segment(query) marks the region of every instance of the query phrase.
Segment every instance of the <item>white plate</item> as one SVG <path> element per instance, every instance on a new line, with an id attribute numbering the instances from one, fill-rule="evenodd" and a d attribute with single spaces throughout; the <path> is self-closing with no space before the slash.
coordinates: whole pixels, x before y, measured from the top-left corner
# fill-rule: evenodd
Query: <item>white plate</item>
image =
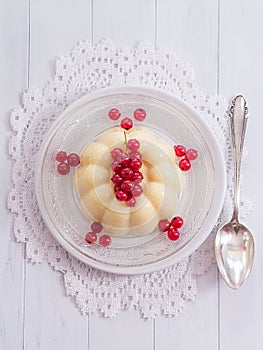
<path id="1" fill-rule="evenodd" d="M 179 261 L 190 254 L 201 245 L 213 228 L 222 208 L 225 192 L 225 165 L 220 148 L 212 132 L 202 118 L 191 108 L 179 99 L 158 90 L 139 87 L 122 87 L 102 89 L 90 94 L 76 102 L 66 109 L 53 125 L 50 131 L 43 142 L 36 166 L 35 186 L 37 199 L 42 216 L 50 231 L 60 244 L 70 253 L 83 262 L 101 270 L 122 274 L 130 274 L 145 273 L 164 268 Z M 172 144 L 182 144 L 189 148 L 198 149 L 199 158 L 194 162 L 190 171 L 185 173 L 186 181 L 186 188 L 183 193 L 177 213 L 184 218 L 185 222 L 180 240 L 173 242 L 169 240 L 157 230 L 151 234 L 140 237 L 113 237 L 111 246 L 106 248 L 96 245 L 88 246 L 84 239 L 85 233 L 89 231 L 90 224 L 81 213 L 78 200 L 73 187 L 74 169 L 66 176 L 59 176 L 56 171 L 55 156 L 58 150 L 62 150 L 79 153 L 86 144 L 92 141 L 104 130 L 120 123 L 111 121 L 107 116 L 107 112 L 111 107 L 116 107 L 122 111 L 122 115 L 131 116 L 135 109 L 141 107 L 146 110 L 147 116 L 144 125 L 152 129 Z"/>

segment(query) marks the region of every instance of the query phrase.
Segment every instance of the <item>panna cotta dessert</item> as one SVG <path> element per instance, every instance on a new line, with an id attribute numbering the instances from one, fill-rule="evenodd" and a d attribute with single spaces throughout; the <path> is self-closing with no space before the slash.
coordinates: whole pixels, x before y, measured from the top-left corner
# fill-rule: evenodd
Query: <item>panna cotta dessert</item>
<path id="1" fill-rule="evenodd" d="M 80 154 L 80 162 L 74 176 L 74 186 L 80 201 L 82 213 L 89 221 L 101 223 L 106 233 L 112 236 L 123 236 L 129 233 L 136 235 L 145 235 L 151 233 L 157 228 L 160 221 L 175 215 L 185 184 L 183 172 L 176 163 L 176 154 L 173 146 L 158 136 L 150 129 L 142 125 L 131 126 L 127 124 L 129 118 L 125 118 L 120 126 L 112 127 L 101 133 L 95 141 L 86 145 Z"/>

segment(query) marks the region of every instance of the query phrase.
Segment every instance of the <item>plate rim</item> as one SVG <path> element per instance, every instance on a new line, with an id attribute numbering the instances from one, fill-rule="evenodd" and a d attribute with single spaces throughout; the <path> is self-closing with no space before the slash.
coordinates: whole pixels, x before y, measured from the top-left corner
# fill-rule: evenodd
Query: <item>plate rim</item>
<path id="1" fill-rule="evenodd" d="M 91 92 L 78 99 L 67 107 L 63 111 L 52 124 L 40 146 L 35 166 L 35 179 L 34 183 L 37 202 L 41 215 L 51 234 L 62 247 L 77 259 L 90 266 L 106 272 L 124 275 L 131 275 L 149 273 L 163 269 L 177 263 L 193 253 L 205 240 L 210 234 L 221 212 L 225 198 L 226 186 L 226 168 L 225 161 L 222 150 L 216 137 L 206 121 L 195 109 L 186 102 L 169 92 L 155 88 L 139 86 L 134 85 L 130 86 L 114 86 L 102 88 Z M 140 94 L 159 99 L 166 102 L 169 101 L 183 109 L 188 114 L 192 115 L 194 120 L 197 120 L 197 125 L 201 125 L 210 148 L 216 150 L 213 154 L 213 161 L 216 166 L 215 177 L 215 187 L 212 205 L 205 223 L 202 227 L 202 232 L 192 239 L 186 246 L 176 253 L 164 259 L 145 265 L 141 265 L 129 267 L 108 265 L 104 263 L 84 255 L 73 247 L 57 232 L 55 227 L 49 218 L 45 214 L 44 202 L 42 197 L 41 184 L 41 172 L 37 170 L 40 169 L 42 164 L 46 148 L 50 140 L 53 136 L 54 131 L 66 115 L 76 108 L 77 106 L 95 99 L 118 93 L 121 94 Z"/>

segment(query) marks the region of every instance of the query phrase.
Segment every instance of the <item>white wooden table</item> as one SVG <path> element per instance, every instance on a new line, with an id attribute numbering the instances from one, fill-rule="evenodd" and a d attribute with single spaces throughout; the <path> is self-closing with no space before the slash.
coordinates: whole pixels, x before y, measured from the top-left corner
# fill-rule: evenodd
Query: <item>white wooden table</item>
<path id="1" fill-rule="evenodd" d="M 263 120 L 262 109 L 263 53 L 263 2 L 258 0 L 74 0 L 0 0 L 0 115 L 1 119 L 0 156 L 1 165 L 0 250 L 0 350 L 58 350 L 62 349 L 117 350 L 122 349 L 151 350 L 248 349 L 263 350 L 263 291 L 263 273 L 262 200 L 263 196 L 262 175 L 262 140 Z M 249 152 L 249 159 L 244 170 L 244 188 L 255 204 L 255 210 L 247 219 L 247 224 L 255 234 L 257 250 L 254 269 L 246 285 L 239 291 L 233 291 L 225 286 L 214 267 L 198 280 L 198 294 L 195 302 L 189 303 L 179 317 L 168 319 L 161 316 L 151 321 L 142 321 L 136 312 L 121 312 L 117 318 L 106 319 L 98 315 L 87 317 L 81 316 L 71 299 L 66 296 L 62 281 L 62 276 L 54 272 L 45 264 L 33 266 L 25 261 L 24 245 L 15 243 L 12 228 L 12 218 L 6 207 L 6 197 L 10 187 L 10 175 L 11 163 L 7 153 L 10 130 L 9 123 L 9 110 L 19 104 L 19 94 L 29 86 L 42 87 L 51 77 L 55 57 L 68 52 L 81 38 L 94 42 L 104 37 L 112 39 L 118 46 L 131 47 L 140 40 L 161 45 L 173 45 L 181 57 L 193 65 L 198 83 L 206 93 L 221 92 L 229 101 L 235 93 L 243 93 L 249 102 L 250 116 L 246 145 Z"/>

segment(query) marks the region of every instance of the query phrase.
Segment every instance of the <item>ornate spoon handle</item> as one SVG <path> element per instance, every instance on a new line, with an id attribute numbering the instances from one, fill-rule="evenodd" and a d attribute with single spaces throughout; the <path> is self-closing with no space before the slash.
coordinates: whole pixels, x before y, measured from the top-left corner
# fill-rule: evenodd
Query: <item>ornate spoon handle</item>
<path id="1" fill-rule="evenodd" d="M 233 146 L 234 154 L 234 211 L 233 215 L 232 220 L 238 222 L 239 205 L 240 195 L 240 172 L 242 155 L 243 151 L 244 141 L 248 116 L 248 110 L 246 106 L 246 102 L 243 96 L 239 95 L 233 101 L 230 110 L 230 114 L 231 130 Z"/>

